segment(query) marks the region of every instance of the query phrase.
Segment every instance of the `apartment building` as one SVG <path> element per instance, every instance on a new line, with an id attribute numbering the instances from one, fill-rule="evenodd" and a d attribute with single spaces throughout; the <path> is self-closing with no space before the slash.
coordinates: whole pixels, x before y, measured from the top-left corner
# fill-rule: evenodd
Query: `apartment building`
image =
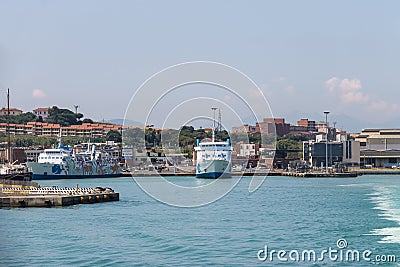
<path id="1" fill-rule="evenodd" d="M 122 132 L 122 127 L 121 125 L 89 123 L 83 123 L 82 125 L 60 126 L 59 124 L 55 124 L 40 122 L 29 122 L 26 124 L 9 124 L 9 133 L 13 135 L 23 135 L 46 136 L 58 136 L 61 130 L 62 136 L 75 136 L 94 137 L 98 137 L 105 136 L 108 132 L 112 130 Z M 0 133 L 7 133 L 7 123 L 0 123 Z"/>

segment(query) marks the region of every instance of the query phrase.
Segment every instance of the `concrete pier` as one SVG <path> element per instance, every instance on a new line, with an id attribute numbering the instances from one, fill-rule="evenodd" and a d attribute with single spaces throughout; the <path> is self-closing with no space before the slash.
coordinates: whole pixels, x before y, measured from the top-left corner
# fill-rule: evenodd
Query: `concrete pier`
<path id="1" fill-rule="evenodd" d="M 354 178 L 358 176 L 358 173 L 356 172 L 340 173 L 333 173 L 315 172 L 282 172 L 282 176 L 289 176 L 303 178 Z"/>
<path id="2" fill-rule="evenodd" d="M 46 187 L 42 188 L 23 188 L 3 187 L 0 196 L 0 207 L 49 207 L 66 206 L 78 204 L 89 204 L 113 201 L 119 201 L 119 193 L 115 192 L 109 188 L 71 188 Z"/>
<path id="3" fill-rule="evenodd" d="M 78 204 L 88 204 L 104 202 L 113 201 L 119 201 L 119 193 L 107 193 L 105 194 L 97 194 L 68 196 L 60 195 L 30 195 L 4 196 L 0 196 L 0 207 L 47 207 L 66 206 Z"/>
<path id="4" fill-rule="evenodd" d="M 125 172 L 121 174 L 121 177 L 149 177 L 160 176 L 165 177 L 184 176 L 195 176 L 197 175 L 193 172 L 175 172 L 177 173 L 169 172 L 145 172 L 142 171 L 138 172 Z M 264 172 L 257 171 L 251 172 L 239 172 L 233 171 L 231 176 L 281 176 L 281 172 L 274 171 Z"/>

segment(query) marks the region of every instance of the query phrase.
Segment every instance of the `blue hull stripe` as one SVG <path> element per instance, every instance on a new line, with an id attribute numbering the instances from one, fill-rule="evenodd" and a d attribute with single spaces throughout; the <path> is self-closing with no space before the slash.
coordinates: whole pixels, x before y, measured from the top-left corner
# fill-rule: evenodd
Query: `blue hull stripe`
<path id="1" fill-rule="evenodd" d="M 219 176 L 226 177 L 231 177 L 231 173 L 223 172 L 209 172 L 205 173 L 198 173 L 196 174 L 196 178 L 210 178 L 215 179 L 221 177 Z"/>
<path id="2" fill-rule="evenodd" d="M 76 179 L 95 178 L 102 178 L 119 177 L 122 175 L 120 174 L 116 174 L 96 175 L 52 175 L 36 174 L 32 174 L 32 180 L 47 180 L 66 179 Z"/>

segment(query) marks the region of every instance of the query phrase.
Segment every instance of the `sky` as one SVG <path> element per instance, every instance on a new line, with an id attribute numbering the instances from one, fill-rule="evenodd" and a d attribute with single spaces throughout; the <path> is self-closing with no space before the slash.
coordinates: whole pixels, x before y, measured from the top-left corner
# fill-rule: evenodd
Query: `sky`
<path id="1" fill-rule="evenodd" d="M 143 112 L 130 106 L 131 100 L 138 88 L 151 76 L 168 67 L 189 61 L 209 61 L 221 63 L 236 69 L 243 73 L 256 83 L 268 101 L 273 117 L 285 117 L 291 124 L 304 117 L 316 120 L 324 120 L 324 110 L 330 110 L 329 120 L 348 131 L 358 131 L 364 128 L 379 126 L 400 128 L 400 48 L 400 2 L 395 1 L 164 1 L 13 1 L 1 0 L 0 5 L 0 78 L 1 106 L 6 106 L 6 89 L 11 88 L 11 106 L 30 111 L 38 107 L 57 106 L 74 110 L 74 105 L 79 105 L 79 111 L 87 117 L 100 121 L 124 117 L 127 110 Z M 198 91 L 204 92 L 204 96 L 212 96 L 213 90 L 197 85 L 187 87 L 185 93 L 186 98 L 198 97 Z M 193 110 L 204 110 L 212 116 L 210 106 L 200 102 L 189 107 Z M 162 125 L 164 119 L 154 116 L 154 123 Z M 220 100 L 230 98 L 220 91 Z M 234 120 L 224 116 L 223 121 L 229 122 Z M 177 104 L 185 99 L 175 98 Z M 258 116 L 267 116 L 269 111 Z M 153 93 L 149 88 L 148 95 Z"/>

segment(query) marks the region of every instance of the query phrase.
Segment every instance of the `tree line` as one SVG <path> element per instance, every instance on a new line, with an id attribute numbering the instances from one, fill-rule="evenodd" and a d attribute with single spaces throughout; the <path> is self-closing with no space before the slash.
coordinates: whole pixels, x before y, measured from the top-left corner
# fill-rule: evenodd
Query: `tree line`
<path id="1" fill-rule="evenodd" d="M 197 137 L 201 140 L 212 137 L 212 132 L 201 128 L 199 129 L 195 129 L 191 126 L 183 126 L 180 130 L 170 129 L 163 130 L 159 129 L 156 129 L 151 126 L 149 127 L 128 129 L 123 131 L 123 145 L 130 147 L 134 147 L 139 150 L 146 149 L 151 149 L 155 150 L 160 149 L 174 150 L 178 152 L 191 154 L 196 143 Z M 247 143 L 262 144 L 267 147 L 272 146 L 276 148 L 276 152 L 279 157 L 295 159 L 301 157 L 302 145 L 302 141 L 306 141 L 310 138 L 306 135 L 291 135 L 289 134 L 282 137 L 278 137 L 270 135 L 261 135 L 260 133 L 240 134 L 229 134 L 227 131 L 215 132 L 216 141 L 221 140 L 225 141 L 229 137 L 233 145 L 240 142 Z"/>
<path id="2" fill-rule="evenodd" d="M 62 126 L 79 125 L 83 123 L 93 123 L 93 120 L 88 118 L 82 119 L 85 116 L 81 113 L 76 113 L 68 109 L 61 108 L 54 106 L 49 108 L 48 113 L 48 117 L 46 118 L 46 122 L 55 124 L 59 124 Z M 6 123 L 8 122 L 14 124 L 25 124 L 29 122 L 44 122 L 43 117 L 37 116 L 31 112 L 27 112 L 17 115 L 9 115 L 11 116 L 3 115 L 0 116 L 0 122 Z"/>

